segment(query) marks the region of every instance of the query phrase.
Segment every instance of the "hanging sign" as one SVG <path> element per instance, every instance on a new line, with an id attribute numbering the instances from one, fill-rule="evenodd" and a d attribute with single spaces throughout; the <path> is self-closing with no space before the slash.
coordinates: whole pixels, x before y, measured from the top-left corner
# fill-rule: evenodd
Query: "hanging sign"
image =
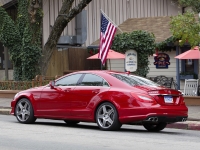
<path id="1" fill-rule="evenodd" d="M 127 52 L 126 50 L 125 57 L 126 55 L 125 62 L 125 67 L 126 71 L 128 71 L 133 72 L 137 70 L 137 52 L 134 50 L 128 50 Z"/>
<path id="2" fill-rule="evenodd" d="M 157 69 L 161 69 L 166 68 L 164 69 L 168 68 L 168 65 L 170 65 L 170 61 L 169 63 L 170 58 L 168 54 L 164 53 L 158 53 L 158 55 L 154 57 L 155 63 L 154 61 L 154 66 L 155 64 Z"/>

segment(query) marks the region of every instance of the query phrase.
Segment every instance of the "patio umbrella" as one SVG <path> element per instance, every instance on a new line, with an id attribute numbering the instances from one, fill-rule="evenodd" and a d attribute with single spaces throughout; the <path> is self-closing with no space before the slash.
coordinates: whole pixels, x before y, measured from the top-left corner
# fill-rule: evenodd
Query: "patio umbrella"
<path id="1" fill-rule="evenodd" d="M 125 59 L 125 55 L 110 49 L 107 56 L 107 59 Z M 96 54 L 87 58 L 88 59 L 100 59 L 98 57 L 99 53 Z"/>
<path id="2" fill-rule="evenodd" d="M 110 59 L 108 60 L 113 59 L 125 59 L 125 55 L 110 49 L 107 55 L 107 59 Z M 87 58 L 88 59 L 101 59 L 99 58 L 98 57 L 99 53 L 96 54 Z M 111 63 L 110 65 L 110 71 L 111 69 Z M 109 62 L 110 64 L 110 61 Z"/>
<path id="3" fill-rule="evenodd" d="M 191 49 L 179 55 L 178 55 L 175 57 L 173 58 L 182 59 L 200 59 L 200 52 L 198 46 L 194 47 L 194 49 Z"/>

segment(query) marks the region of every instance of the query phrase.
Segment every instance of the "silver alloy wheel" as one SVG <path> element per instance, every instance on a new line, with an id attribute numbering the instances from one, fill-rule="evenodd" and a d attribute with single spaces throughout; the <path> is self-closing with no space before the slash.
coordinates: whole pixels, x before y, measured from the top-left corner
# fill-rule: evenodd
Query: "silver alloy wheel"
<path id="1" fill-rule="evenodd" d="M 18 104 L 17 102 L 16 111 L 16 117 L 22 122 L 24 122 L 28 120 L 30 116 L 30 112 L 31 108 L 30 103 L 27 102 L 29 101 L 24 100 L 20 101 Z"/>
<path id="2" fill-rule="evenodd" d="M 99 125 L 103 128 L 109 128 L 111 125 L 112 127 L 112 125 L 114 121 L 115 112 L 113 108 L 109 105 L 102 105 L 98 110 L 97 114 L 97 118 Z"/>

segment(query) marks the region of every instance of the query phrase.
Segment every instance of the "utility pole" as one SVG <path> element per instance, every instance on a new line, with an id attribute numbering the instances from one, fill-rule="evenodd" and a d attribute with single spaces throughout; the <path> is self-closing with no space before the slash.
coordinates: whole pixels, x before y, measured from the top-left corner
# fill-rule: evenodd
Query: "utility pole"
<path id="1" fill-rule="evenodd" d="M 4 56 L 5 60 L 4 60 L 5 74 L 5 80 L 8 80 L 9 79 L 8 70 L 8 50 L 4 45 Z"/>

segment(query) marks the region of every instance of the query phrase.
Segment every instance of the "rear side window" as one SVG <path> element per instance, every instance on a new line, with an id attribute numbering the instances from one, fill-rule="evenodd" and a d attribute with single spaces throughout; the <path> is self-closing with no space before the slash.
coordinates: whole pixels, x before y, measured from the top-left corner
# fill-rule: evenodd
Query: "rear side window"
<path id="1" fill-rule="evenodd" d="M 82 86 L 109 86 L 107 82 L 102 78 L 96 75 L 92 74 L 85 74 L 85 75 L 82 81 L 79 85 Z"/>
<path id="2" fill-rule="evenodd" d="M 122 81 L 123 82 L 124 82 L 132 86 L 137 85 L 137 82 L 136 81 L 131 79 L 127 76 L 119 74 L 113 74 L 111 75 Z"/>

